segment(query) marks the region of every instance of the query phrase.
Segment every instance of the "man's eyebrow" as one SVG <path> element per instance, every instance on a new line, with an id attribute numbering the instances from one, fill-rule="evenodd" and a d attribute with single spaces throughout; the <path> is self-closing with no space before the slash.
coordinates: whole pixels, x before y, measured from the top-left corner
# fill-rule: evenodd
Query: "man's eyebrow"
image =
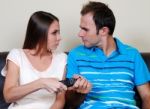
<path id="1" fill-rule="evenodd" d="M 88 31 L 88 29 L 84 27 L 80 26 L 80 28 L 86 31 Z"/>

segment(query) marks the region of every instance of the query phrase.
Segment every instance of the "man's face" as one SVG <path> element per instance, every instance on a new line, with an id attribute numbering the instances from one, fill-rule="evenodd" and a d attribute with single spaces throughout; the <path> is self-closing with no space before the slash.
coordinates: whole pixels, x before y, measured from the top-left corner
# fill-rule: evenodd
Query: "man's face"
<path id="1" fill-rule="evenodd" d="M 93 20 L 93 16 L 92 13 L 88 13 L 86 14 L 82 16 L 81 15 L 80 28 L 81 28 L 79 32 L 78 36 L 81 37 L 82 41 L 86 47 L 100 46 L 101 42 L 101 38 L 98 32 L 98 35 L 97 33 L 96 26 Z"/>

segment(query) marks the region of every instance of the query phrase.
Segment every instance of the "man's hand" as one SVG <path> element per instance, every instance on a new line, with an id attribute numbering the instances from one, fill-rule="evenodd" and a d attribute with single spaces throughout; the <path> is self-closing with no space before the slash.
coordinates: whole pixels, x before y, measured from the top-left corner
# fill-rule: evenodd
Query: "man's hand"
<path id="1" fill-rule="evenodd" d="M 79 93 L 83 93 L 84 94 L 89 93 L 92 87 L 91 83 L 89 82 L 87 81 L 89 80 L 87 80 L 83 77 L 79 75 L 75 75 L 72 77 L 76 79 L 76 80 L 75 84 L 71 87 L 70 86 L 69 90 L 74 90 L 78 92 Z"/>

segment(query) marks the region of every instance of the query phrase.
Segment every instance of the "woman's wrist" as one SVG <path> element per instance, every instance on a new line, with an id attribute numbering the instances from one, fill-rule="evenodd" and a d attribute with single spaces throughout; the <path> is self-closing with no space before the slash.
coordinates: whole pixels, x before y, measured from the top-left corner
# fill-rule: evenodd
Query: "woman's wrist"
<path id="1" fill-rule="evenodd" d="M 39 89 L 41 89 L 45 88 L 44 80 L 45 79 L 41 78 L 37 80 L 37 85 Z"/>

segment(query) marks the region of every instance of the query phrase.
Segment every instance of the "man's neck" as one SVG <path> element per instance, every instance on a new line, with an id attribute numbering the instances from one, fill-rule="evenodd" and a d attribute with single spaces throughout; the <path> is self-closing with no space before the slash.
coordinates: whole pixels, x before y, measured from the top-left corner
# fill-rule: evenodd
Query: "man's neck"
<path id="1" fill-rule="evenodd" d="M 115 49 L 116 51 L 116 44 L 114 38 L 111 36 L 107 36 L 109 37 L 106 37 L 103 41 L 102 49 L 105 55 L 107 56 L 111 55 L 111 54 Z"/>

